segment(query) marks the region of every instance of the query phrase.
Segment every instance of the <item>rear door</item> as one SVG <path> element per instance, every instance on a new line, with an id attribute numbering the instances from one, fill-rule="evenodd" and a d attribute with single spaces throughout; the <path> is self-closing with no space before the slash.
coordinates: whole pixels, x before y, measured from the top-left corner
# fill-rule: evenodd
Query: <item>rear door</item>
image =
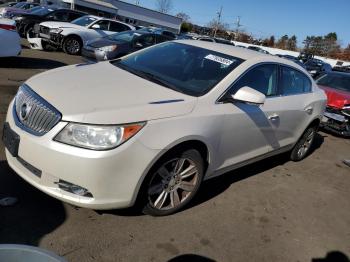
<path id="1" fill-rule="evenodd" d="M 280 68 L 280 76 L 279 95 L 274 99 L 272 99 L 264 105 L 265 109 L 273 113 L 277 118 L 271 122 L 275 125 L 276 136 L 281 147 L 293 144 L 297 141 L 307 126 L 311 121 L 314 106 L 313 102 L 312 83 L 308 76 L 302 72 L 292 67 L 281 65 Z"/>

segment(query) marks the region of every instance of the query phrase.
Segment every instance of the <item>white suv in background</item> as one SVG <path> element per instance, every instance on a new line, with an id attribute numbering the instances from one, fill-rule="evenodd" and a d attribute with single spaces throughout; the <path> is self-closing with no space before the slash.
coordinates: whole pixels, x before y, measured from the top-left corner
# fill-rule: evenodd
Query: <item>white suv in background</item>
<path id="1" fill-rule="evenodd" d="M 115 20 L 98 17 L 96 16 L 88 15 L 78 18 L 70 23 L 64 22 L 56 22 L 50 21 L 41 23 L 39 26 L 39 36 L 50 44 L 57 47 L 61 47 L 66 53 L 74 55 L 80 54 L 82 48 L 85 43 L 90 40 L 118 32 L 136 29 L 132 26 Z"/>
<path id="2" fill-rule="evenodd" d="M 108 209 L 130 207 L 137 201 L 143 205 L 145 214 L 164 215 L 173 213 L 184 207 L 194 197 L 203 180 L 222 174 L 228 171 L 283 152 L 290 152 L 290 159 L 297 162 L 307 156 L 325 110 L 326 96 L 304 69 L 291 61 L 232 46 L 207 42 L 183 40 L 167 42 L 153 46 L 112 61 L 63 67 L 40 74 L 30 79 L 20 87 L 15 99 L 10 104 L 4 128 L 3 137 L 8 163 L 19 175 L 34 186 L 52 196 L 78 206 L 96 209 Z"/>

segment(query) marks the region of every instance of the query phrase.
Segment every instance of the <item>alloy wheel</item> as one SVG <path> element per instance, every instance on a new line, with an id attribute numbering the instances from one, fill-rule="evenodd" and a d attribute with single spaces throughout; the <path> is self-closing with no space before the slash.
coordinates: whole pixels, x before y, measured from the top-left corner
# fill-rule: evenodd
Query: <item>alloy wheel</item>
<path id="1" fill-rule="evenodd" d="M 190 196 L 195 189 L 199 181 L 198 168 L 192 160 L 188 158 L 174 158 L 162 165 L 157 171 L 151 181 L 148 190 L 149 203 L 157 210 L 168 210 L 176 208 Z"/>
<path id="2" fill-rule="evenodd" d="M 304 142 L 304 143 L 301 144 L 299 149 L 298 150 L 297 155 L 298 153 L 298 157 L 302 158 L 306 155 L 309 150 L 311 146 L 315 135 L 315 131 L 313 129 L 310 134 L 308 134 Z"/>

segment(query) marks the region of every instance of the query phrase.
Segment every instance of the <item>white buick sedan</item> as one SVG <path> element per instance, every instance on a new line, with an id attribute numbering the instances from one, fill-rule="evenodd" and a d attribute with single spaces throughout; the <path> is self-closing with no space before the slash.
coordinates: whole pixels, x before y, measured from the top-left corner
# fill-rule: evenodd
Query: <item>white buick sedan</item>
<path id="1" fill-rule="evenodd" d="M 265 54 L 221 44 L 198 41 L 175 41 L 161 44 L 139 51 L 117 60 L 92 64 L 83 64 L 64 67 L 46 72 L 33 77 L 20 87 L 9 108 L 3 136 L 8 163 L 20 176 L 34 186 L 52 196 L 78 206 L 96 209 L 113 209 L 133 206 L 136 202 L 142 204 L 144 213 L 155 215 L 167 215 L 178 211 L 190 202 L 198 191 L 202 181 L 258 160 L 284 152 L 290 152 L 290 159 L 297 162 L 307 156 L 313 141 L 325 108 L 326 97 L 303 68 L 292 62 Z"/>

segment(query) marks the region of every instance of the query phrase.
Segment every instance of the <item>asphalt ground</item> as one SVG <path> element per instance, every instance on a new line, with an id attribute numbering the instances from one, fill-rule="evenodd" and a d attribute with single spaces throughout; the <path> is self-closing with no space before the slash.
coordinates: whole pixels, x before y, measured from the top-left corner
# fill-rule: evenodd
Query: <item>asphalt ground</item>
<path id="1" fill-rule="evenodd" d="M 349 261 L 350 251 L 350 168 L 341 163 L 344 158 L 350 158 L 350 139 L 339 138 L 327 133 L 319 132 L 311 155 L 301 162 L 289 162 L 285 155 L 273 157 L 205 182 L 193 204 L 185 210 L 172 216 L 156 218 L 140 214 L 131 210 L 117 210 L 102 212 L 71 206 L 48 196 L 26 183 L 10 169 L 5 159 L 3 145 L 0 141 L 0 198 L 6 196 L 16 196 L 20 201 L 13 207 L 0 207 L 0 243 L 28 244 L 48 249 L 64 257 L 69 261 L 242 261 L 294 261 Z M 19 85 L 33 75 L 56 67 L 82 62 L 81 57 L 71 56 L 58 52 L 45 52 L 32 50 L 25 48 L 19 58 L 0 58 L 0 134 L 9 102 L 15 94 Z"/>

